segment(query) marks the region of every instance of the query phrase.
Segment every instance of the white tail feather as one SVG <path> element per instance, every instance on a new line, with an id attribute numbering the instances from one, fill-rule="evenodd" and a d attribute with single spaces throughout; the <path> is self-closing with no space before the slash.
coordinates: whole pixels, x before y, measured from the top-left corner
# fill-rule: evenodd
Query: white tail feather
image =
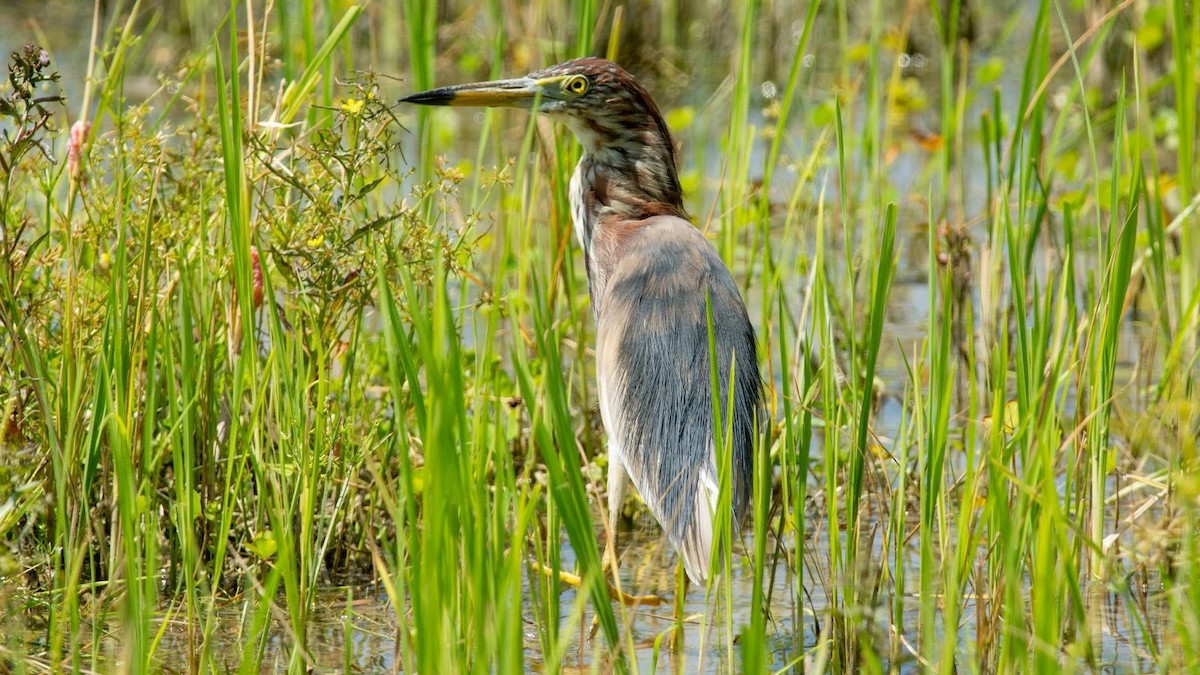
<path id="1" fill-rule="evenodd" d="M 707 580 L 710 568 L 712 549 L 714 541 L 714 516 L 717 506 L 719 488 L 708 471 L 702 471 L 696 485 L 696 493 L 693 505 L 694 512 L 684 536 L 680 550 L 687 575 L 694 584 L 703 585 Z"/>

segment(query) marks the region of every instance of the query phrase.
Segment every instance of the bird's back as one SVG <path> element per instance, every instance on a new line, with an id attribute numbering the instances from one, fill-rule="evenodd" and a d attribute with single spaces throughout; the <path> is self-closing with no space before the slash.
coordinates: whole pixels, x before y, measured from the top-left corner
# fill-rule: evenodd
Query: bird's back
<path id="1" fill-rule="evenodd" d="M 689 577 L 699 583 L 708 577 L 718 485 L 714 448 L 710 348 L 706 302 L 711 304 L 722 417 L 729 408 L 731 373 L 733 410 L 730 459 L 734 528 L 748 506 L 751 487 L 752 445 L 762 402 L 762 385 L 758 370 L 754 332 L 735 283 L 711 244 L 688 222 L 675 216 L 658 216 L 642 220 L 624 239 L 618 262 L 610 269 L 597 298 L 597 360 L 601 407 L 610 442 L 610 461 L 624 467 L 641 495 L 683 557 Z"/>

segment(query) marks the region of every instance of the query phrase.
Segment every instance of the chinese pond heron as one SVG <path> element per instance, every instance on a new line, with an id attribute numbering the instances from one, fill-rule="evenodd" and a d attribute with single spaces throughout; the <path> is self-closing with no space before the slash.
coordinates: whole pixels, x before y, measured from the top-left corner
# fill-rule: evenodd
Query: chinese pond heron
<path id="1" fill-rule="evenodd" d="M 646 90 L 622 68 L 602 58 L 582 58 L 555 65 L 521 78 L 444 87 L 410 95 L 401 101 L 426 105 L 517 107 L 544 113 L 568 126 L 585 149 L 569 184 L 574 231 L 583 252 L 596 326 L 597 390 L 609 447 L 607 561 L 616 566 L 614 539 L 626 489 L 631 481 L 681 556 L 689 580 L 702 585 L 708 577 L 717 530 L 718 474 L 715 449 L 708 314 L 711 310 L 722 418 L 732 402 L 732 416 L 728 423 L 732 515 L 735 529 L 748 509 L 751 494 L 753 444 L 763 405 L 763 388 L 757 361 L 755 333 L 733 277 L 709 241 L 686 218 L 672 139 L 661 114 Z"/>

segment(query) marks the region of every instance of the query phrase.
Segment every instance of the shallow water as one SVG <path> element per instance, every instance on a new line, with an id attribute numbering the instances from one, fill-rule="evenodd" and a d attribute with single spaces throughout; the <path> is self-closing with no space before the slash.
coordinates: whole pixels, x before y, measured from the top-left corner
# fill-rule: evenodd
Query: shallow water
<path id="1" fill-rule="evenodd" d="M 716 601 L 706 604 L 703 589 L 689 588 L 684 606 L 684 636 L 681 650 L 671 651 L 670 635 L 674 628 L 674 559 L 654 522 L 643 514 L 632 531 L 623 532 L 622 585 L 627 592 L 659 594 L 669 602 L 663 606 L 632 609 L 615 605 L 623 636 L 631 636 L 641 672 L 728 672 L 731 666 L 727 634 L 722 624 L 725 608 Z M 381 588 L 368 587 L 330 587 L 320 591 L 310 621 L 308 641 L 313 665 L 320 672 L 339 671 L 347 661 L 364 672 L 391 672 L 398 667 L 395 638 L 397 627 L 394 611 Z M 1128 602 L 1144 605 L 1152 623 L 1144 628 L 1161 640 L 1169 606 L 1159 588 L 1134 588 L 1129 595 L 1114 594 L 1106 583 L 1095 582 L 1087 585 L 1086 605 L 1096 631 L 1091 637 L 1097 665 L 1114 672 L 1154 670 L 1154 660 L 1138 621 L 1130 614 Z M 787 563 L 783 557 L 764 576 L 776 578 L 771 588 L 768 653 L 772 669 L 790 668 L 823 638 L 818 631 L 828 628 L 826 587 L 813 581 L 828 572 L 810 564 L 816 557 L 808 557 L 804 598 L 794 597 Z M 571 639 L 561 665 L 567 671 L 603 665 L 603 637 L 590 638 L 591 614 L 586 611 L 580 623 L 570 621 L 577 590 L 563 583 L 560 598 L 562 610 L 560 630 Z M 737 634 L 750 620 L 750 597 L 753 579 L 749 562 L 737 555 L 731 577 L 734 636 L 733 668 L 738 663 Z M 233 602 L 220 613 L 229 632 L 218 636 L 216 653 L 226 655 L 229 668 L 237 666 L 242 648 L 233 629 L 243 619 L 240 602 Z M 182 667 L 170 657 L 188 653 L 187 629 L 177 622 L 167 627 L 157 653 L 159 662 L 168 667 Z M 291 642 L 285 633 L 276 633 L 267 641 L 264 672 L 285 670 Z M 975 632 L 975 604 L 966 602 L 958 631 L 962 647 L 959 657 L 969 661 Z M 535 673 L 545 668 L 538 637 L 531 623 L 526 630 L 526 664 Z M 880 640 L 886 640 L 887 606 L 894 600 L 885 593 L 869 620 Z M 902 597 L 904 625 L 917 626 L 919 606 L 916 596 Z M 902 672 L 919 671 L 915 655 L 900 649 L 893 664 Z M 920 562 L 915 550 L 905 555 L 905 573 L 914 579 Z M 564 569 L 574 564 L 574 553 L 564 540 L 562 554 Z M 718 619 L 704 630 L 696 618 L 702 614 Z M 908 629 L 904 635 L 915 650 L 916 629 Z M 106 651 L 115 657 L 117 645 L 109 640 Z M 821 540 L 809 540 L 808 548 L 823 546 Z M 878 645 L 886 657 L 886 642 Z"/>

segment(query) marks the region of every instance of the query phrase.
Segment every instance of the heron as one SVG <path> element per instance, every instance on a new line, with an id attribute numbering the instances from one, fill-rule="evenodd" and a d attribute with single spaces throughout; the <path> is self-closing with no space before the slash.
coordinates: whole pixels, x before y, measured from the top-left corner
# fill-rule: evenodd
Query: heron
<path id="1" fill-rule="evenodd" d="M 762 415 L 763 387 L 758 365 L 756 334 L 732 274 L 705 235 L 688 220 L 678 176 L 676 150 L 663 116 L 645 88 L 619 65 L 601 58 L 589 57 L 566 61 L 519 78 L 447 86 L 409 95 L 400 101 L 420 105 L 510 107 L 535 111 L 567 125 L 584 149 L 568 186 L 574 232 L 583 255 L 596 329 L 595 361 L 598 398 L 608 449 L 606 565 L 617 571 L 616 531 L 630 481 L 681 557 L 687 578 L 702 587 L 709 577 L 717 531 L 719 483 L 714 428 L 722 427 L 728 443 L 731 515 L 735 533 L 749 507 L 755 436 Z M 715 344 L 719 417 L 730 417 L 715 427 L 711 351 Z"/>

